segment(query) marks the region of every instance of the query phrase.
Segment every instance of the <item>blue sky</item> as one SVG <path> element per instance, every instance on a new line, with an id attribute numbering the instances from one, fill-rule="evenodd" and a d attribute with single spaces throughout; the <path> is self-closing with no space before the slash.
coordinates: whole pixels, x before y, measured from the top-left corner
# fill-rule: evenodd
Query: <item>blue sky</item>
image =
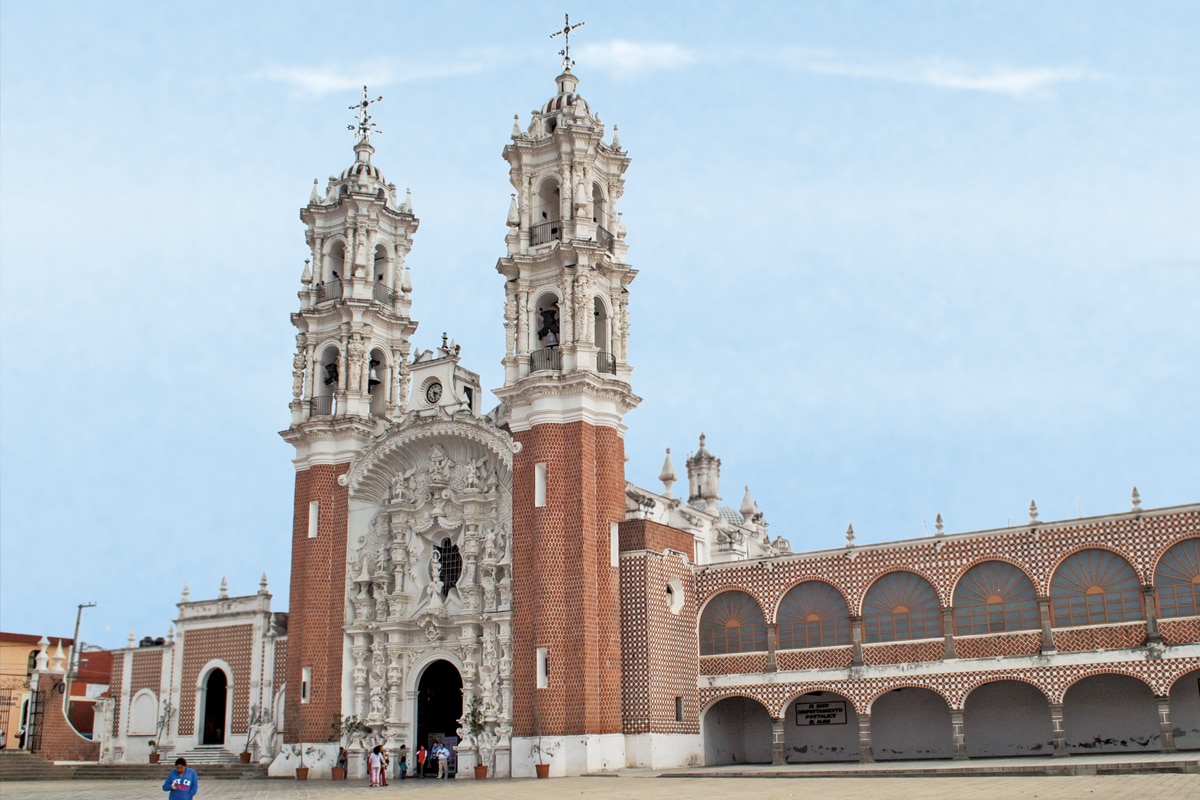
<path id="1" fill-rule="evenodd" d="M 668 446 L 679 473 L 701 430 L 723 463 L 723 498 L 735 508 L 747 483 L 776 534 L 800 550 L 839 546 L 850 522 L 862 543 L 925 535 L 940 511 L 950 533 L 1021 523 L 1033 498 L 1045 520 L 1125 511 L 1135 483 L 1150 507 L 1199 501 L 1200 101 L 1200 7 L 1193 3 L 601 3 L 504 5 L 491 3 L 4 3 L 0 4 L 0 629 L 69 636 L 76 603 L 92 600 L 80 638 L 116 647 L 129 635 L 165 635 L 184 582 L 196 597 L 213 596 L 223 575 L 236 595 L 253 592 L 265 570 L 279 609 L 286 608 L 293 477 L 291 451 L 276 434 L 288 424 L 293 310 L 306 251 L 298 212 L 313 185 L 352 161 L 349 110 L 365 81 L 380 95 L 376 162 L 398 187 L 410 187 L 421 226 L 411 258 L 418 347 L 432 347 L 447 330 L 489 388 L 501 384 L 503 281 L 496 273 L 510 191 L 501 152 L 513 124 L 553 94 L 562 11 L 587 24 L 571 38 L 581 92 L 634 158 L 621 203 L 633 264 L 631 358 L 642 405 L 627 417 L 628 478 L 652 489 Z"/>

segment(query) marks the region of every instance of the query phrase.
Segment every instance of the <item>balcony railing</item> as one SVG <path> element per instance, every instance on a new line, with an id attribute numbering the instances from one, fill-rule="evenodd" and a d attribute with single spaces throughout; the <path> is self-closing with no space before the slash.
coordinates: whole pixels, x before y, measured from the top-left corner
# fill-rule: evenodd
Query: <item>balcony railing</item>
<path id="1" fill-rule="evenodd" d="M 342 296 L 342 281 L 336 278 L 326 282 L 318 283 L 316 287 L 317 297 L 317 302 L 321 302 L 334 299 L 340 299 Z"/>
<path id="2" fill-rule="evenodd" d="M 535 372 L 545 370 L 550 370 L 561 371 L 561 352 L 559 348 L 555 347 L 536 350 L 530 353 L 529 358 L 530 371 Z"/>
<path id="3" fill-rule="evenodd" d="M 334 395 L 313 397 L 310 402 L 310 416 L 329 416 L 334 414 L 336 407 L 336 399 Z"/>
<path id="4" fill-rule="evenodd" d="M 597 372 L 607 373 L 615 375 L 617 371 L 616 368 L 616 360 L 614 355 L 608 352 L 600 351 L 596 357 L 596 368 Z"/>
<path id="5" fill-rule="evenodd" d="M 562 227 L 560 219 L 550 221 L 531 226 L 530 231 L 530 246 L 547 243 L 553 240 L 561 240 L 562 236 Z"/>
<path id="6" fill-rule="evenodd" d="M 614 246 L 614 235 L 601 226 L 597 226 L 596 233 L 596 240 L 599 245 L 611 253 Z"/>
<path id="7" fill-rule="evenodd" d="M 394 304 L 396 295 L 395 291 L 387 287 L 383 282 L 377 281 L 373 286 L 373 299 L 382 304 L 390 306 Z"/>

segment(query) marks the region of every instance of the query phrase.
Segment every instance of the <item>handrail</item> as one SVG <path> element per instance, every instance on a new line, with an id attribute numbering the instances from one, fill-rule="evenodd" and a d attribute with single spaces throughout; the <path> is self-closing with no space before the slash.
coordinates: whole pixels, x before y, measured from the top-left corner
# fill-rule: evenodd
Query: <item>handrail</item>
<path id="1" fill-rule="evenodd" d="M 541 223 L 530 227 L 530 245 L 538 245 L 547 243 L 553 240 L 561 240 L 562 236 L 562 226 L 560 220 L 552 220 L 547 222 Z"/>

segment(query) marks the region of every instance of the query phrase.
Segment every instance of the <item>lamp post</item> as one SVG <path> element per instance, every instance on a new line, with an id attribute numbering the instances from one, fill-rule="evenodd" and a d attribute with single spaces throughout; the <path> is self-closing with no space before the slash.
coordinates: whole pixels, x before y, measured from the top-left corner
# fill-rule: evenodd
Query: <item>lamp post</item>
<path id="1" fill-rule="evenodd" d="M 82 611 L 86 608 L 96 607 L 96 602 L 80 603 L 77 607 L 77 618 L 73 637 L 70 664 L 67 671 L 65 691 L 66 713 L 69 720 L 69 715 L 71 691 L 71 685 L 80 665 L 81 650 L 78 638 L 81 621 Z"/>

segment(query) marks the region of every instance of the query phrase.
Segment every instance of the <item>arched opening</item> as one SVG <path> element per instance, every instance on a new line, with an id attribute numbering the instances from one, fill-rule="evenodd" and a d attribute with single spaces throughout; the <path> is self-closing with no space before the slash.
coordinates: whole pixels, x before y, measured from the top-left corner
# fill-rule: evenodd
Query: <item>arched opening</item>
<path id="1" fill-rule="evenodd" d="M 772 759 L 772 723 L 769 713 L 760 703 L 745 697 L 738 696 L 723 699 L 712 705 L 704 715 L 702 727 L 705 752 L 705 766 L 746 763 L 770 763 Z"/>
<path id="2" fill-rule="evenodd" d="M 913 572 L 897 571 L 883 576 L 873 583 L 865 595 L 863 603 L 863 625 L 865 641 L 869 643 L 938 638 L 943 636 L 940 603 L 936 592 L 928 581 Z"/>
<path id="3" fill-rule="evenodd" d="M 1061 627 L 1106 624 L 1143 619 L 1143 601 L 1140 581 L 1131 565 L 1122 557 L 1108 550 L 1090 549 L 1075 553 L 1064 560 L 1055 571 L 1049 587 L 1054 626 Z"/>
<path id="4" fill-rule="evenodd" d="M 442 584 L 442 594 L 443 598 L 447 597 L 450 591 L 455 588 L 462 574 L 463 560 L 459 549 L 450 538 L 443 538 L 438 548 L 440 569 L 439 578 Z"/>
<path id="5" fill-rule="evenodd" d="M 1177 543 L 1166 552 L 1156 567 L 1154 581 L 1158 605 L 1158 614 L 1160 618 L 1200 615 L 1200 538 L 1193 538 Z"/>
<path id="6" fill-rule="evenodd" d="M 732 590 L 717 595 L 705 607 L 699 622 L 699 644 L 701 656 L 767 651 L 766 624 L 761 608 L 756 600 L 744 592 Z"/>
<path id="7" fill-rule="evenodd" d="M 985 634 L 1005 631 L 1036 630 L 1041 626 L 1036 592 L 1028 576 L 1014 565 L 999 561 L 988 561 L 976 565 L 966 572 L 955 588 L 953 598 L 955 633 L 959 635 Z"/>
<path id="8" fill-rule="evenodd" d="M 337 348 L 330 346 L 321 351 L 317 359 L 316 368 L 312 377 L 312 400 L 310 412 L 311 416 L 333 415 L 336 411 L 336 397 L 340 384 L 340 354 Z"/>
<path id="9" fill-rule="evenodd" d="M 530 245 L 538 245 L 561 239 L 561 194 L 558 179 L 548 178 L 540 186 L 534 200 L 531 224 Z"/>
<path id="10" fill-rule="evenodd" d="M 462 678 L 457 668 L 449 661 L 437 660 L 427 666 L 420 677 L 417 694 L 417 733 L 415 747 L 423 744 L 428 750 L 434 742 L 443 741 L 452 753 L 450 764 L 452 772 L 456 765 L 453 754 L 457 739 L 458 718 L 462 716 L 463 711 Z M 432 770 L 432 774 L 436 774 L 436 762 L 426 768 Z"/>
<path id="11" fill-rule="evenodd" d="M 886 693 L 875 700 L 871 710 L 871 734 L 873 755 L 878 760 L 907 760 L 953 758 L 953 730 L 951 712 L 944 698 L 927 688 L 903 687 Z"/>
<path id="12" fill-rule="evenodd" d="M 1175 681 L 1169 693 L 1169 711 L 1176 747 L 1181 750 L 1200 750 L 1200 681 L 1200 668 L 1184 675 Z"/>
<path id="13" fill-rule="evenodd" d="M 597 359 L 597 371 L 612 374 L 616 374 L 616 363 L 612 351 L 610 339 L 610 330 L 608 310 L 606 305 L 600 297 L 595 297 L 594 302 L 594 343 L 598 350 Z"/>
<path id="14" fill-rule="evenodd" d="M 561 354 L 558 348 L 561 342 L 560 318 L 558 297 L 551 293 L 546 293 L 539 297 L 536 303 L 533 323 L 530 327 L 530 332 L 533 339 L 530 355 L 530 372 L 536 372 L 542 370 L 561 370 Z"/>
<path id="15" fill-rule="evenodd" d="M 382 244 L 378 244 L 375 249 L 374 254 L 373 271 L 374 279 L 377 284 L 388 285 L 390 276 L 388 268 L 389 264 L 388 253 L 387 248 Z"/>
<path id="16" fill-rule="evenodd" d="M 372 416 L 381 417 L 386 415 L 388 400 L 388 392 L 390 385 L 390 374 L 384 352 L 379 349 L 375 349 L 370 352 L 368 366 L 367 389 L 370 399 L 370 412 Z"/>
<path id="17" fill-rule="evenodd" d="M 222 669 L 217 668 L 212 670 L 205 681 L 201 702 L 203 715 L 202 720 L 201 745 L 221 745 L 225 743 L 228 678 Z"/>
<path id="18" fill-rule="evenodd" d="M 837 589 L 822 581 L 809 581 L 800 584 L 789 590 L 780 604 L 777 616 L 778 646 L 780 650 L 847 645 L 851 643 L 850 616 L 846 601 Z"/>
<path id="19" fill-rule="evenodd" d="M 979 686 L 968 695 L 964 709 L 964 730 L 967 753 L 970 758 L 1010 756 L 1050 755 L 1053 751 L 1053 728 L 1048 700 L 1037 687 L 1018 681 L 997 681 Z"/>
<path id="20" fill-rule="evenodd" d="M 1160 749 L 1160 735 L 1156 700 L 1149 686 L 1139 680 L 1125 675 L 1103 674 L 1088 677 L 1074 684 L 1068 689 L 1064 698 L 1064 731 L 1068 752 L 1073 753 L 1135 752 Z"/>
<path id="21" fill-rule="evenodd" d="M 339 240 L 332 243 L 329 248 L 328 254 L 325 261 L 324 280 L 328 282 L 340 281 L 345 273 L 345 246 L 343 242 Z"/>
<path id="22" fill-rule="evenodd" d="M 784 717 L 784 758 L 787 763 L 801 763 L 855 761 L 859 759 L 859 726 L 858 717 L 852 703 L 840 695 L 828 692 L 812 692 L 801 696 L 788 705 Z"/>
<path id="23" fill-rule="evenodd" d="M 608 229 L 607 208 L 605 197 L 600 185 L 594 182 L 592 192 L 593 220 L 596 224 L 604 228 Z"/>

